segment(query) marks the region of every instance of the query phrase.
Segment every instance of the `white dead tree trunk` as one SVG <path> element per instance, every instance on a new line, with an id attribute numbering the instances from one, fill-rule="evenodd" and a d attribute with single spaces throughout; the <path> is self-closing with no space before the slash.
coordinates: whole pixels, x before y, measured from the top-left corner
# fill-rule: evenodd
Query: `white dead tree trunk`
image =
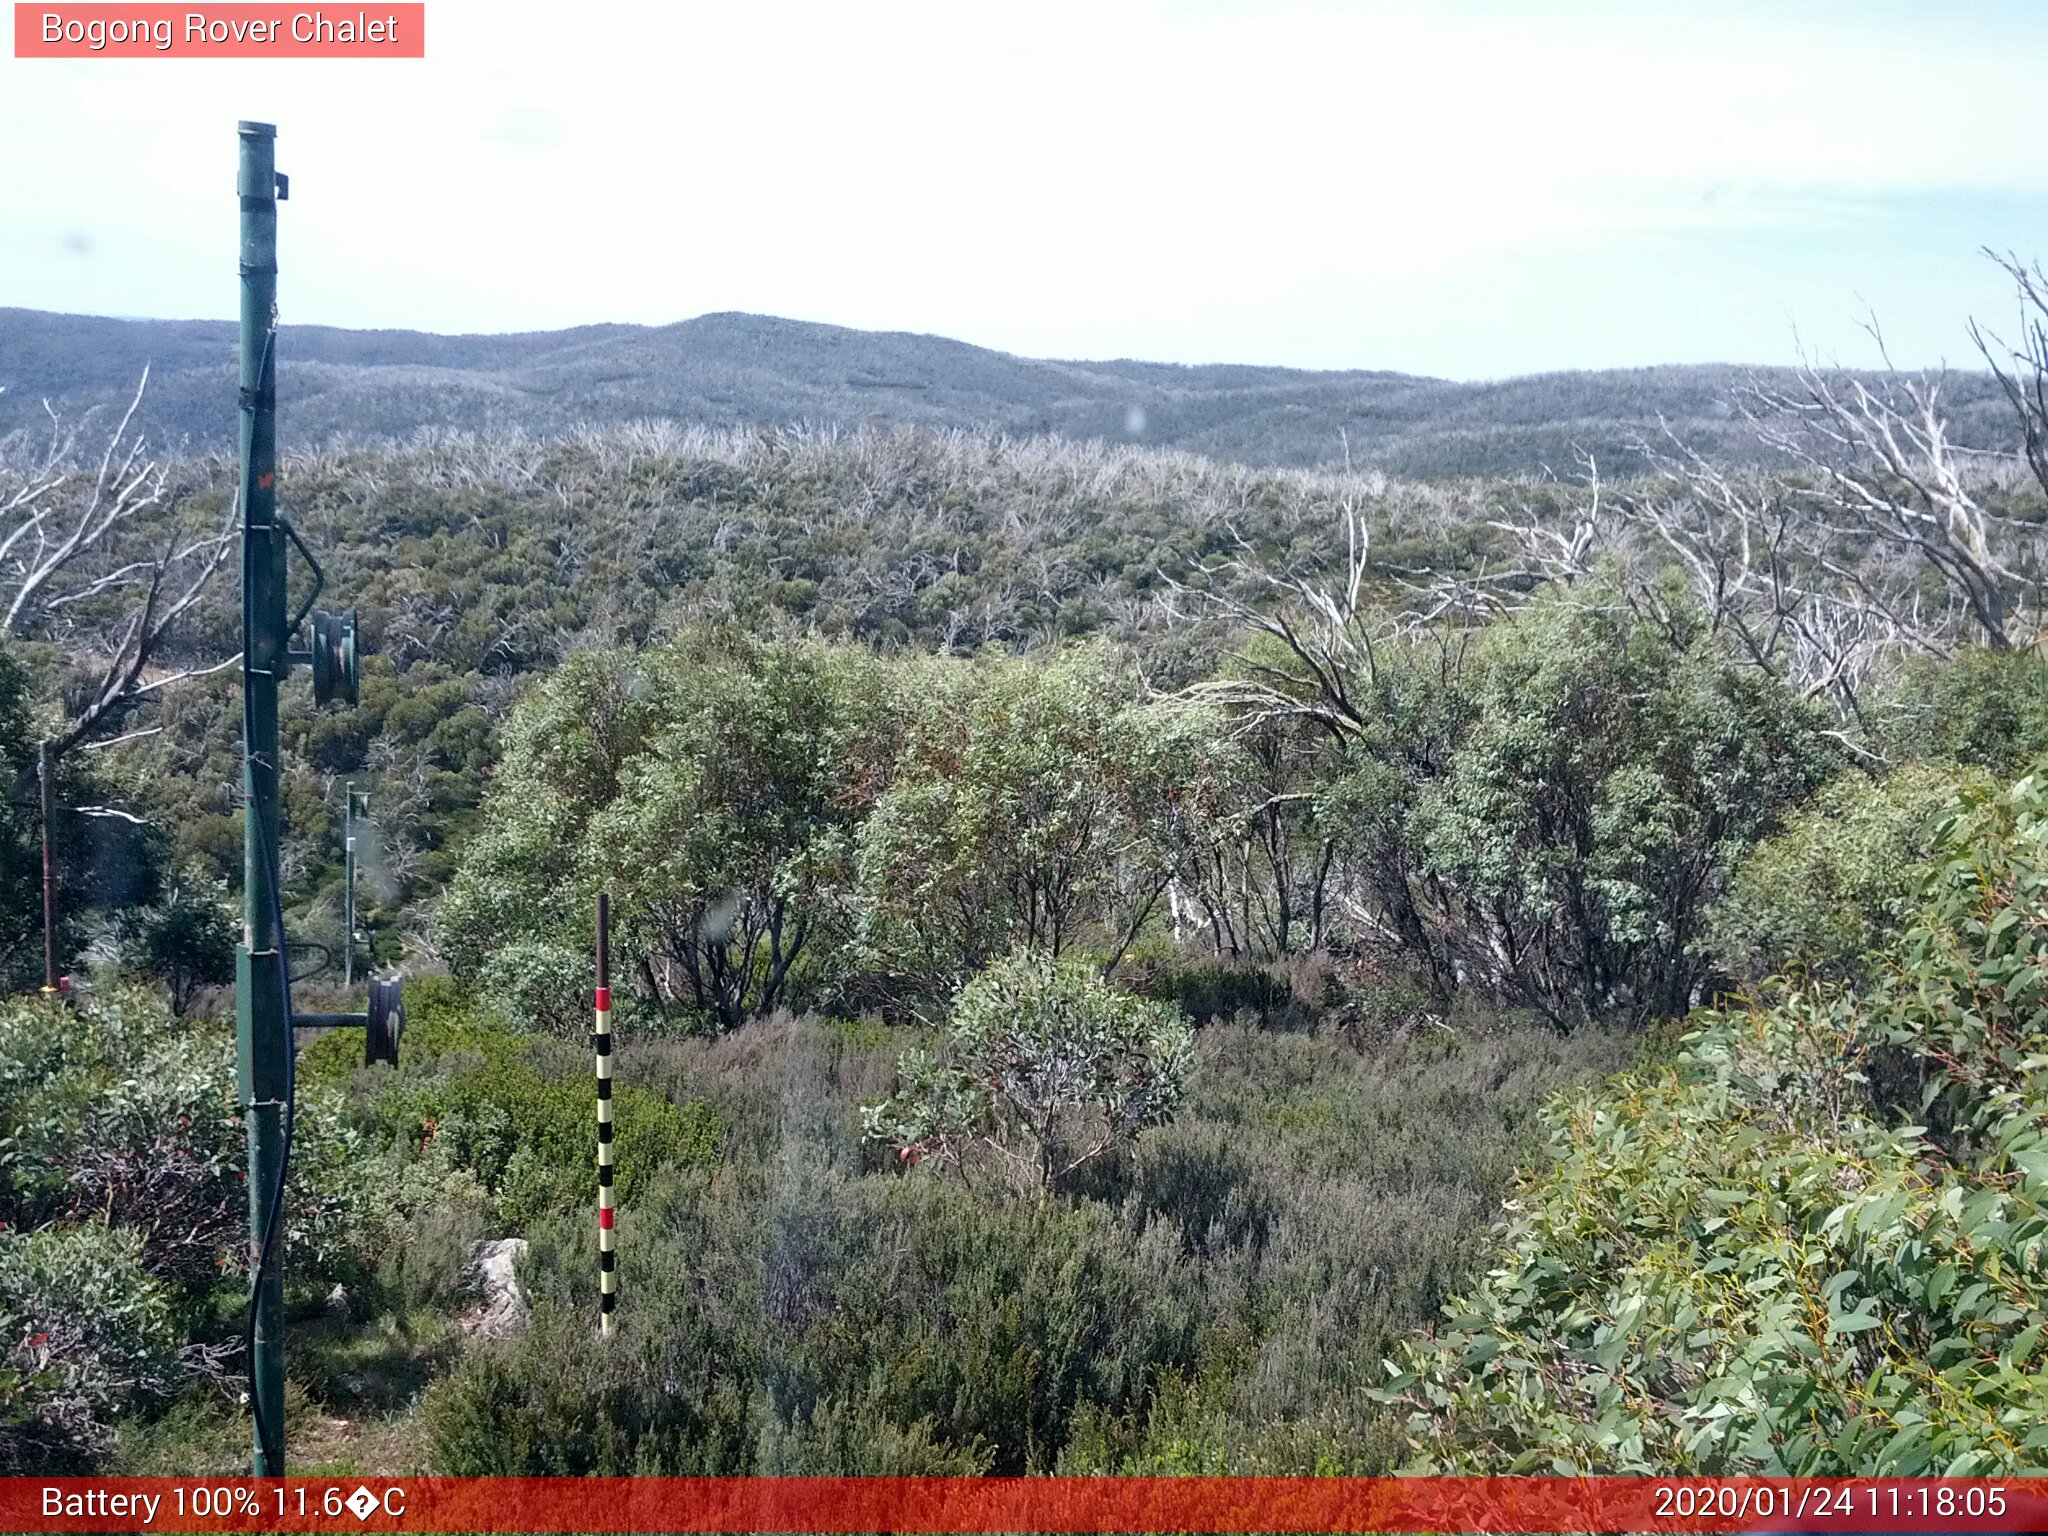
<path id="1" fill-rule="evenodd" d="M 50 412 L 50 434 L 39 450 L 20 434 L 0 446 L 0 635 L 45 642 L 90 676 L 82 700 L 50 737 L 54 758 L 106 735 L 135 703 L 178 682 L 232 665 L 237 658 L 165 669 L 161 664 L 179 621 L 191 610 L 236 547 L 233 512 L 218 526 L 192 530 L 181 516 L 169 462 L 151 453 L 132 425 L 149 378 L 146 368 L 134 396 L 96 459 L 79 448 L 79 433 Z"/>
<path id="2" fill-rule="evenodd" d="M 2014 281 L 2021 308 L 2018 342 L 2008 343 L 1972 322 L 1970 335 L 2004 391 L 2021 427 L 2023 457 L 2044 494 L 2048 494 L 2048 279 L 2038 261 L 2026 265 L 2014 254 L 1999 255 L 1988 250 L 1984 253 L 2001 266 Z"/>
<path id="3" fill-rule="evenodd" d="M 1393 630 L 1368 610 L 1364 588 L 1370 565 L 1371 534 L 1363 508 L 1348 497 L 1340 504 L 1347 544 L 1343 570 L 1334 580 L 1319 572 L 1274 569 L 1233 525 L 1230 530 L 1235 550 L 1219 567 L 1191 584 L 1163 570 L 1159 573 L 1175 600 L 1280 643 L 1270 655 L 1237 654 L 1241 676 L 1196 684 L 1182 692 L 1184 697 L 1231 708 L 1244 728 L 1282 718 L 1307 718 L 1341 741 L 1367 727 L 1366 703 L 1356 694 L 1359 683 L 1377 673 L 1375 646 Z"/>
<path id="4" fill-rule="evenodd" d="M 2031 529 L 1989 508 L 1976 493 L 1984 478 L 1968 453 L 1955 447 L 1941 406 L 1944 378 L 1914 379 L 1894 372 L 1876 389 L 1860 379 L 1804 368 L 1796 392 L 1754 387 L 1755 419 L 1760 439 L 1792 462 L 1795 477 L 1790 495 L 1836 538 L 1830 550 L 1841 567 L 1856 559 L 1862 543 L 1898 553 L 1935 573 L 1961 599 L 1980 640 L 2005 651 L 2028 637 L 2017 633 L 2013 599 L 2024 586 L 2019 552 L 2036 538 Z"/>
<path id="5" fill-rule="evenodd" d="M 1807 366 L 1789 389 L 1754 383 L 1739 402 L 1758 439 L 1780 461 L 1773 469 L 1735 470 L 1713 463 L 1668 432 L 1664 444 L 1639 446 L 1656 467 L 1658 484 L 1605 495 L 1591 460 L 1580 459 L 1588 488 L 1564 523 L 1531 515 L 1490 524 L 1510 538 L 1531 581 L 1573 585 L 1604 559 L 1621 566 L 1630 604 L 1662 622 L 1674 621 L 1658 570 L 1680 571 L 1701 618 L 1755 664 L 1809 698 L 1825 697 L 1845 716 L 1858 716 L 1862 684 L 1887 656 L 1910 653 L 1945 656 L 1971 637 L 2002 651 L 2035 639 L 2020 601 L 2045 554 L 2042 530 L 1993 506 L 2006 458 L 1957 448 L 1943 411 L 1943 381 L 1890 373 L 1878 382 Z M 2048 338 L 2036 314 L 2026 341 L 1999 373 L 2021 418 L 2026 452 L 2048 491 Z M 2024 272 L 2034 305 L 2048 297 L 2048 281 Z"/>

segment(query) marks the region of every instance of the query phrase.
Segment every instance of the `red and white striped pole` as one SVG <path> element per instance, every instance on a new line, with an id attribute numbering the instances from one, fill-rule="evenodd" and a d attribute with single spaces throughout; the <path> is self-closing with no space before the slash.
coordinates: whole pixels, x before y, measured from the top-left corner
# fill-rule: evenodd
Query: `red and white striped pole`
<path id="1" fill-rule="evenodd" d="M 597 899 L 597 936 L 594 1040 L 597 1106 L 598 1236 L 600 1272 L 600 1327 L 603 1337 L 613 1334 L 617 1292 L 613 1141 L 609 960 L 609 920 L 608 893 L 600 892 Z"/>

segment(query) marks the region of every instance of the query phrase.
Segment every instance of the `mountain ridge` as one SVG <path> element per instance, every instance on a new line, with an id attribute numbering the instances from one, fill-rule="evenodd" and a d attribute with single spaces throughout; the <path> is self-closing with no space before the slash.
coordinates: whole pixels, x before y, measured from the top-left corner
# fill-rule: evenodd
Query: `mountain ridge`
<path id="1" fill-rule="evenodd" d="M 722 310 L 661 326 L 603 323 L 551 331 L 450 335 L 416 330 L 289 326 L 280 329 L 280 435 L 286 447 L 355 436 L 402 437 L 423 426 L 551 432 L 587 422 L 669 417 L 721 426 L 896 423 L 1143 443 L 1264 466 L 1321 466 L 1346 462 L 1411 478 L 1533 474 L 1569 466 L 1580 448 L 1625 472 L 1640 460 L 1634 444 L 1670 426 L 1713 457 L 1743 462 L 1757 451 L 1730 397 L 1753 374 L 1786 382 L 1789 370 L 1708 364 L 1544 373 L 1473 383 L 1373 369 L 1318 371 L 1277 365 L 1028 358 L 924 332 L 875 331 Z M 236 327 L 233 321 L 123 319 L 0 307 L 0 434 L 40 425 L 44 397 L 65 417 L 126 402 L 146 364 L 152 373 L 139 419 L 152 433 L 215 449 L 233 441 Z M 1957 438 L 1971 447 L 2004 443 L 2002 404 L 1990 376 L 1957 375 Z"/>

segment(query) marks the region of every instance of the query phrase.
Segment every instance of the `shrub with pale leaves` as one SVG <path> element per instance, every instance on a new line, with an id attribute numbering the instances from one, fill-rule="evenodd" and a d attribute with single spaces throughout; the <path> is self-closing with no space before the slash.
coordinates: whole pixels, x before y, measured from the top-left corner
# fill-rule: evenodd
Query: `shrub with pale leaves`
<path id="1" fill-rule="evenodd" d="M 992 1163 L 1013 1186 L 1046 1194 L 1087 1163 L 1173 1116 L 1194 1059 L 1192 1026 L 1177 1008 L 1120 993 L 1086 967 L 1056 964 L 1041 955 L 1021 954 L 994 965 L 959 990 L 938 1053 L 912 1050 L 901 1061 L 898 1094 L 862 1109 L 867 1136 L 892 1144 L 904 1162 L 933 1160 L 962 1170 Z"/>

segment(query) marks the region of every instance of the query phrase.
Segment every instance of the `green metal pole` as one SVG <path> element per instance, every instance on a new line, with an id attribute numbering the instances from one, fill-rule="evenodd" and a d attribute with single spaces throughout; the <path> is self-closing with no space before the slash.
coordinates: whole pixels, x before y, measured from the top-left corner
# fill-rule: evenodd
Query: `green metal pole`
<path id="1" fill-rule="evenodd" d="M 52 742 L 45 738 L 39 748 L 43 921 L 45 976 L 43 996 L 57 996 L 55 885 L 51 832 L 54 811 L 53 794 L 55 766 Z"/>
<path id="2" fill-rule="evenodd" d="M 356 844 L 354 826 L 357 796 L 353 783 L 345 785 L 345 889 L 344 986 L 352 987 L 356 924 Z"/>
<path id="3" fill-rule="evenodd" d="M 280 833 L 278 690 L 287 668 L 285 541 L 275 511 L 275 318 L 277 190 L 272 124 L 239 123 L 240 273 L 240 500 L 243 524 L 243 680 L 245 711 L 245 929 L 237 954 L 238 1068 L 247 1126 L 252 1267 L 260 1256 L 285 1152 L 283 1136 L 291 1041 L 277 927 L 273 878 Z M 249 1373 L 255 1429 L 254 1474 L 284 1475 L 282 1233 L 275 1235 L 257 1294 Z"/>

